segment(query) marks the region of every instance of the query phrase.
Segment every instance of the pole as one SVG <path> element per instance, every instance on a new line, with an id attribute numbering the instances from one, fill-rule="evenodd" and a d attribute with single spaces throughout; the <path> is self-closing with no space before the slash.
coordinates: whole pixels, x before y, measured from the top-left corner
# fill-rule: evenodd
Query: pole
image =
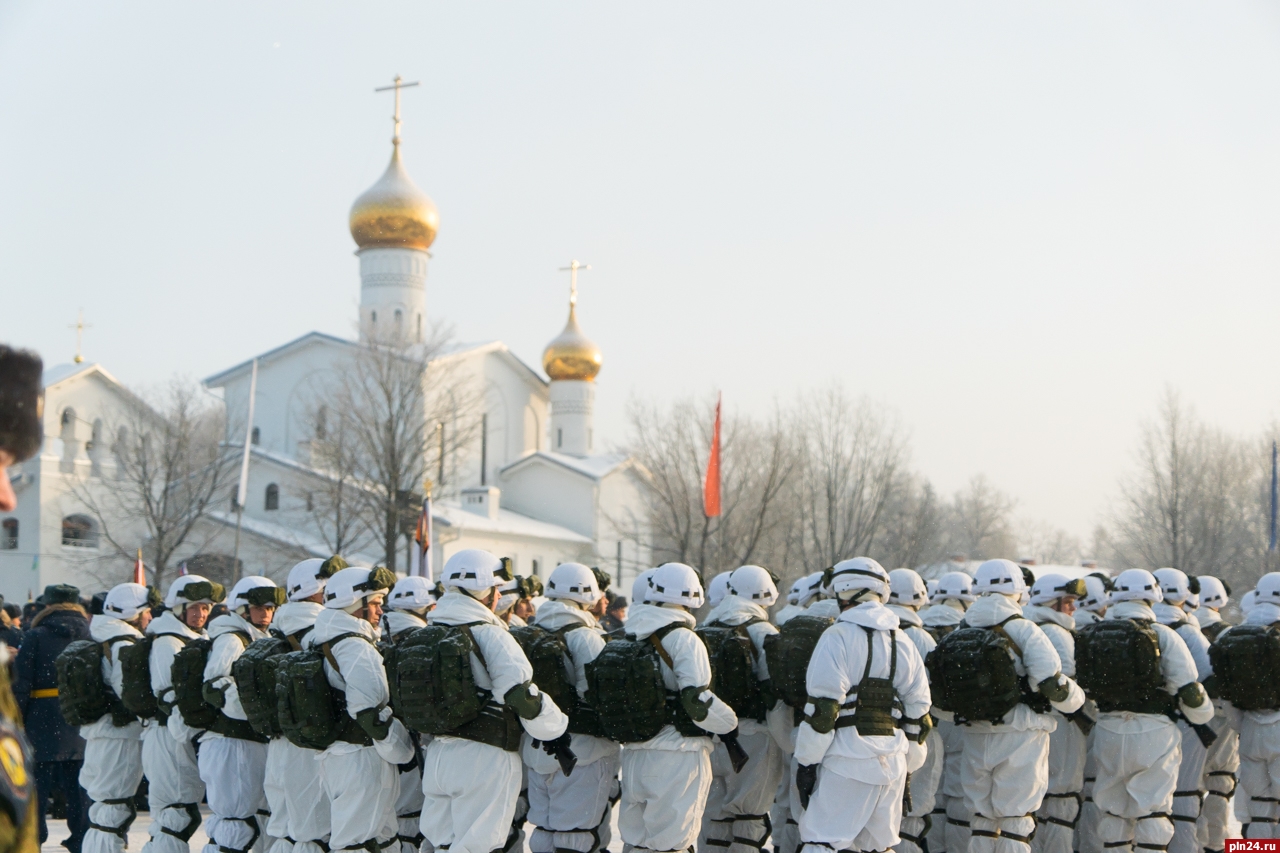
<path id="1" fill-rule="evenodd" d="M 1277 549 L 1277 511 L 1280 495 L 1280 478 L 1278 478 L 1278 451 L 1277 442 L 1273 440 L 1272 453 L 1272 471 L 1271 476 L 1269 548 L 1270 555 L 1274 555 Z"/>
<path id="2" fill-rule="evenodd" d="M 252 364 L 251 381 L 249 393 L 248 412 L 239 483 L 236 498 L 237 520 L 233 555 L 232 576 L 233 580 L 238 581 L 240 576 L 238 557 L 243 510 L 247 497 L 247 482 L 250 460 L 258 367 L 256 357 Z"/>
<path id="3" fill-rule="evenodd" d="M 438 472 L 437 483 L 443 486 L 445 469 L 445 450 L 444 425 L 441 420 L 436 426 L 438 438 Z"/>

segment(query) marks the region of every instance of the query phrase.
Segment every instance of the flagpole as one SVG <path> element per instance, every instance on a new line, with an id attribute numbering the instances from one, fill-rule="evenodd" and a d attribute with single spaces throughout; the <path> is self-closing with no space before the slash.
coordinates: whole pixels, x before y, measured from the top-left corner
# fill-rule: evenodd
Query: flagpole
<path id="1" fill-rule="evenodd" d="M 236 511 L 237 515 L 233 556 L 232 574 L 233 580 L 239 580 L 239 562 L 238 558 L 243 511 L 247 496 L 247 481 L 250 459 L 256 390 L 256 384 L 258 363 L 256 357 L 252 363 L 251 382 L 249 394 L 248 415 L 242 458 L 240 476 L 236 499 Z"/>
<path id="2" fill-rule="evenodd" d="M 1280 502 L 1280 477 L 1278 477 L 1278 451 L 1277 442 L 1273 440 L 1270 503 L 1270 514 L 1268 560 L 1268 569 L 1275 569 L 1275 557 L 1277 549 L 1277 509 Z"/>

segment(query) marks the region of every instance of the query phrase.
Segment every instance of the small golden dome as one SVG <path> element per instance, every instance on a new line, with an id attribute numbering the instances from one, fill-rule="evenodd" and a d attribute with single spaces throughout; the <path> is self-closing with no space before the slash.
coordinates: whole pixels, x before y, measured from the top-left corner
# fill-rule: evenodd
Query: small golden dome
<path id="1" fill-rule="evenodd" d="M 426 250 L 431 246 L 437 234 L 439 222 L 438 211 L 431 199 L 416 186 L 404 168 L 400 156 L 399 145 L 395 144 L 391 161 L 381 178 L 355 201 L 350 212 L 349 223 L 351 233 L 359 248 L 390 247 Z"/>
<path id="2" fill-rule="evenodd" d="M 576 317 L 576 306 L 571 302 L 568 321 L 562 333 L 549 344 L 543 354 L 543 367 L 551 380 L 593 381 L 601 368 L 603 359 L 601 350 L 583 334 Z"/>

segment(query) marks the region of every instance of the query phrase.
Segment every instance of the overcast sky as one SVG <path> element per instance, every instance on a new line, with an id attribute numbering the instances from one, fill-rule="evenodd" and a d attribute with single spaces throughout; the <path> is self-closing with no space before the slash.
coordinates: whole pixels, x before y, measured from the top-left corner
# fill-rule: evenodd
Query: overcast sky
<path id="1" fill-rule="evenodd" d="M 311 330 L 352 335 L 359 281 L 346 219 L 351 201 L 381 174 L 389 154 L 391 96 L 371 91 L 398 73 L 424 84 L 404 95 L 405 165 L 441 210 L 428 281 L 428 314 L 454 322 L 461 340 L 501 339 L 532 365 L 564 322 L 567 281 L 556 269 L 575 257 L 594 265 L 582 278 L 581 324 L 606 353 L 598 390 L 597 435 L 623 442 L 627 399 L 662 401 L 723 390 L 727 407 L 752 413 L 831 382 L 885 404 L 911 432 L 914 465 L 947 494 L 981 471 L 1020 501 L 1019 511 L 1086 537 L 1106 509 L 1164 386 L 1176 387 L 1210 421 L 1241 434 L 1259 431 L 1280 409 L 1273 373 L 1280 255 L 1280 10 L 1269 2 L 605 3 L 46 2 L 3 0 L 0 16 L 0 340 L 37 348 L 51 365 L 73 356 L 75 311 L 86 310 L 85 352 L 130 385 L 148 386 L 176 373 L 201 378 Z"/>

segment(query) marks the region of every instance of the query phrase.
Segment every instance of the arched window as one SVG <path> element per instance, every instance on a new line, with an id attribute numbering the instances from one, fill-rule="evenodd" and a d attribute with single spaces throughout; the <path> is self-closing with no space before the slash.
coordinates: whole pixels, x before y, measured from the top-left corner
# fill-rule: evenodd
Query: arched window
<path id="1" fill-rule="evenodd" d="M 73 437 L 74 433 L 74 425 L 76 418 L 76 414 L 73 408 L 69 407 L 63 410 L 61 417 L 61 425 L 63 432 L 63 437 Z"/>
<path id="2" fill-rule="evenodd" d="M 251 435 L 251 441 L 252 445 L 257 446 L 260 444 L 260 428 L 255 426 L 252 430 Z"/>
<path id="3" fill-rule="evenodd" d="M 15 518 L 6 518 L 0 525 L 0 550 L 15 550 L 18 548 L 19 536 L 19 521 Z"/>
<path id="4" fill-rule="evenodd" d="M 371 322 L 375 324 L 376 324 L 377 320 L 377 312 L 375 311 L 371 311 Z"/>
<path id="5" fill-rule="evenodd" d="M 266 487 L 265 494 L 264 509 L 270 511 L 279 509 L 279 488 L 277 484 L 272 483 Z"/>
<path id="6" fill-rule="evenodd" d="M 95 521 L 87 515 L 77 514 L 64 517 L 62 521 L 62 544 L 69 547 L 90 548 L 97 548 L 99 544 L 99 536 L 98 527 Z"/>
<path id="7" fill-rule="evenodd" d="M 403 317 L 401 309 L 396 309 L 394 313 L 394 319 L 398 327 L 401 323 Z"/>
<path id="8" fill-rule="evenodd" d="M 85 447 L 91 461 L 91 476 L 98 477 L 102 476 L 101 463 L 104 457 L 103 436 L 104 430 L 103 421 L 99 418 L 94 421 L 90 440 Z"/>
<path id="9" fill-rule="evenodd" d="M 318 408 L 316 416 L 315 435 L 317 439 L 322 440 L 326 438 L 327 428 L 327 407 L 322 405 Z"/>

